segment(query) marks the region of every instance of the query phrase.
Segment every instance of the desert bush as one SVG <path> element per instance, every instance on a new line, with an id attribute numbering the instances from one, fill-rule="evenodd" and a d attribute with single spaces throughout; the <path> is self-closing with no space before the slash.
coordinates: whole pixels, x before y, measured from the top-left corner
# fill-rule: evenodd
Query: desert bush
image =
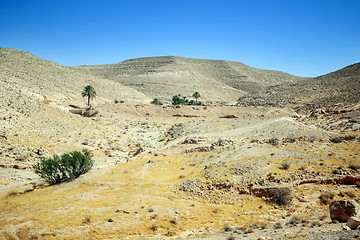
<path id="1" fill-rule="evenodd" d="M 274 229 L 281 229 L 282 228 L 282 224 L 279 222 L 278 222 L 274 224 Z"/>
<path id="2" fill-rule="evenodd" d="M 330 141 L 334 143 L 342 143 L 342 141 L 343 143 L 342 138 L 338 137 L 333 137 L 335 138 L 331 138 Z"/>
<path id="3" fill-rule="evenodd" d="M 270 201 L 275 203 L 281 206 L 286 206 L 290 204 L 292 200 L 291 191 L 289 188 L 275 188 L 270 191 Z"/>
<path id="4" fill-rule="evenodd" d="M 154 98 L 151 103 L 151 104 L 158 105 L 163 105 L 163 103 L 159 100 L 156 98 Z"/>
<path id="5" fill-rule="evenodd" d="M 334 198 L 335 194 L 332 192 L 326 192 L 322 193 L 319 197 L 320 201 L 321 204 L 325 205 L 329 204 L 330 201 Z"/>
<path id="6" fill-rule="evenodd" d="M 291 164 L 290 162 L 283 162 L 282 161 L 281 166 L 282 164 L 281 169 L 286 170 L 288 170 L 290 168 Z"/>
<path id="7" fill-rule="evenodd" d="M 227 224 L 225 224 L 224 227 L 224 231 L 227 232 L 232 232 L 234 229 Z"/>
<path id="8" fill-rule="evenodd" d="M 194 100 L 190 100 L 187 105 L 197 105 L 201 106 L 202 104 L 202 102 L 197 102 Z"/>
<path id="9" fill-rule="evenodd" d="M 348 197 L 352 198 L 352 199 L 356 197 L 355 191 L 351 190 L 346 191 L 345 193 Z"/>
<path id="10" fill-rule="evenodd" d="M 235 240 L 235 238 L 232 234 L 231 236 L 229 236 L 228 235 L 227 240 Z"/>
<path id="11" fill-rule="evenodd" d="M 278 146 L 279 144 L 278 139 L 274 138 L 272 138 L 268 140 L 268 143 L 274 146 Z"/>
<path id="12" fill-rule="evenodd" d="M 47 159 L 43 158 L 39 160 L 41 161 L 32 166 L 37 174 L 51 185 L 57 184 L 63 182 L 72 180 L 87 172 L 91 169 L 93 165 L 92 154 L 88 150 L 84 149 L 81 151 L 83 152 L 75 151 L 65 154 L 64 153 L 60 158 L 57 154 L 52 157 Z"/>
<path id="13" fill-rule="evenodd" d="M 149 228 L 153 231 L 157 231 L 159 228 L 160 227 L 155 224 L 151 224 L 153 225 Z"/>
<path id="14" fill-rule="evenodd" d="M 296 217 L 292 217 L 288 222 L 288 223 L 285 224 L 288 225 L 296 226 L 296 225 L 301 223 L 301 219 L 299 217 L 295 216 Z"/>
<path id="15" fill-rule="evenodd" d="M 116 104 L 120 103 L 124 103 L 124 101 L 122 100 L 117 100 L 117 99 L 113 102 Z"/>
<path id="16" fill-rule="evenodd" d="M 356 164 L 352 164 L 348 166 L 350 167 L 349 168 L 352 170 L 356 171 L 360 169 L 360 165 Z"/>
<path id="17" fill-rule="evenodd" d="M 88 110 L 87 108 L 83 115 L 85 117 L 92 117 L 98 114 L 99 112 L 99 111 L 92 108 L 88 108 Z"/>

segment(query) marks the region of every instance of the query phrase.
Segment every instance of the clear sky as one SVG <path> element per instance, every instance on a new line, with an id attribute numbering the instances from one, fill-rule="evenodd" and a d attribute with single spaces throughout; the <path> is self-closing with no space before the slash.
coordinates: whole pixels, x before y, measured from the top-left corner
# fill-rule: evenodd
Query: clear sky
<path id="1" fill-rule="evenodd" d="M 277 70 L 300 76 L 317 76 L 331 72 L 360 61 L 360 0 L 180 0 L 104 0 L 100 1 L 86 0 L 0 0 L 0 47 L 12 48 L 27 51 L 37 56 L 68 66 L 117 63 L 132 58 L 158 56 L 176 56 L 222 60 L 238 61 L 257 68 Z"/>

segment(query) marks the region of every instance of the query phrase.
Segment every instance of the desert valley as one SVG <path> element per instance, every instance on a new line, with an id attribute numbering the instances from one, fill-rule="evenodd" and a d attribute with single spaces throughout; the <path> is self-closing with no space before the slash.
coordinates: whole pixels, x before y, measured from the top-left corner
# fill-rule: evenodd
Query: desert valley
<path id="1" fill-rule="evenodd" d="M 277 71 L 256 69 L 242 63 L 216 60 L 193 59 L 174 56 L 139 58 L 106 65 L 63 66 L 19 50 L 0 47 L 0 239 L 268 239 L 360 239 L 360 231 L 346 229 L 346 222 L 332 221 L 329 212 L 329 202 L 338 200 L 360 201 L 360 63 L 314 78 L 304 78 Z M 50 186 L 34 172 L 33 165 L 41 159 L 84 149 L 90 150 L 95 164 L 91 170 L 72 181 Z M 82 116 L 88 100 L 80 95 L 86 85 L 90 85 L 98 92 L 91 102 L 94 113 L 91 117 Z M 179 95 L 190 100 L 201 101 L 201 105 L 172 105 L 172 98 Z M 193 99 L 194 92 L 200 93 L 199 99 Z M 155 98 L 163 104 L 153 104 Z"/>

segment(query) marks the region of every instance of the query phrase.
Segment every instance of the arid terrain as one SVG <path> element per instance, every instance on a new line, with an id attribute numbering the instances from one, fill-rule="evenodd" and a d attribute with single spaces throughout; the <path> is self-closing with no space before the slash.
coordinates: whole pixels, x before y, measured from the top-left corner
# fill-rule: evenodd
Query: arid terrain
<path id="1" fill-rule="evenodd" d="M 360 239 L 360 230 L 342 231 L 343 223 L 332 223 L 329 214 L 329 201 L 344 199 L 360 200 L 360 63 L 317 78 L 304 78 L 277 71 L 256 69 L 241 63 L 234 62 L 168 57 L 139 58 L 109 65 L 67 67 L 39 58 L 27 52 L 0 47 L 0 239 L 267 239 Z M 88 148 L 92 152 L 95 164 L 92 170 L 71 182 L 50 186 L 34 173 L 32 166 L 41 158 Z M 98 95 L 92 101 L 92 106 L 100 112 L 92 118 L 73 113 L 86 107 L 87 99 L 80 96 L 85 85 L 93 85 Z M 171 106 L 171 97 L 180 94 L 190 99 L 196 90 L 201 94 L 202 106 Z M 149 103 L 156 97 L 165 105 L 156 105 Z"/>

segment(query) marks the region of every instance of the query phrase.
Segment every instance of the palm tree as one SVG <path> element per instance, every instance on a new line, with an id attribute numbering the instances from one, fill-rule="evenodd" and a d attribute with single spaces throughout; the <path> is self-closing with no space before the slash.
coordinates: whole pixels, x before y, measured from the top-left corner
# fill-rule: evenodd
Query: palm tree
<path id="1" fill-rule="evenodd" d="M 197 103 L 197 99 L 200 98 L 200 93 L 199 92 L 195 92 L 193 95 L 193 96 L 195 99 L 196 105 Z"/>
<path id="2" fill-rule="evenodd" d="M 96 98 L 96 92 L 94 88 L 90 85 L 86 85 L 88 86 L 85 86 L 82 93 L 82 97 L 87 97 L 88 99 L 88 106 L 90 106 L 90 99 L 94 98 L 95 96 Z"/>

